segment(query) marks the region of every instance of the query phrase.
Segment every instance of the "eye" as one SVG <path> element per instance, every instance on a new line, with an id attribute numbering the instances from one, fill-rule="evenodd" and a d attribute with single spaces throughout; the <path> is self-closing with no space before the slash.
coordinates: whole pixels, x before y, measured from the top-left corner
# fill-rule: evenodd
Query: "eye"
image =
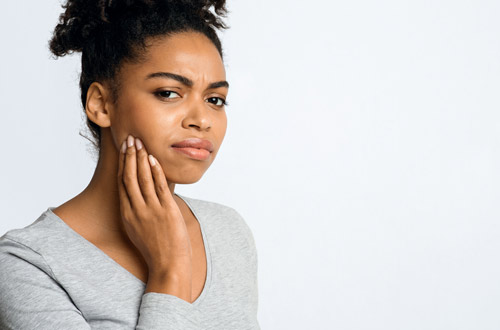
<path id="1" fill-rule="evenodd" d="M 213 103 L 219 107 L 225 106 L 229 105 L 228 104 L 225 99 L 218 97 L 211 97 L 207 100 L 212 103 Z"/>
<path id="2" fill-rule="evenodd" d="M 158 91 L 154 93 L 157 96 L 161 98 L 167 98 L 171 99 L 176 97 L 169 97 L 174 94 L 179 95 L 179 94 L 173 91 L 165 90 L 163 91 Z"/>

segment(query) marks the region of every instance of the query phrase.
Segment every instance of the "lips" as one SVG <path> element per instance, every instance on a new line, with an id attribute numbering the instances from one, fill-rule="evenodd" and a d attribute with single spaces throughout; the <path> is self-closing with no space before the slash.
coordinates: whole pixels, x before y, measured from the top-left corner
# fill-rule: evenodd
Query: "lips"
<path id="1" fill-rule="evenodd" d="M 214 151 L 213 150 L 213 144 L 208 140 L 197 138 L 189 138 L 182 141 L 173 144 L 172 147 L 179 148 L 189 148 L 204 149 L 210 152 Z"/>

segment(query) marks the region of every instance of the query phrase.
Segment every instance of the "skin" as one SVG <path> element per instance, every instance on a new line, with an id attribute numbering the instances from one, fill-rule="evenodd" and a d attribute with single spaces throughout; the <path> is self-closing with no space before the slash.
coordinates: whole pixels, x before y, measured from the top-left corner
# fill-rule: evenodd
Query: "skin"
<path id="1" fill-rule="evenodd" d="M 89 185 L 78 195 L 56 208 L 54 212 L 74 230 L 102 250 L 131 273 L 147 284 L 146 292 L 159 292 L 172 294 L 189 302 L 194 301 L 202 291 L 206 275 L 206 261 L 199 223 L 184 202 L 174 194 L 175 183 L 186 184 L 197 182 L 213 162 L 223 141 L 227 126 L 227 119 L 223 102 L 227 98 L 228 88 L 224 86 L 207 89 L 210 83 L 226 80 L 225 68 L 217 49 L 207 37 L 198 32 L 183 32 L 172 35 L 151 39 L 144 59 L 137 63 L 124 62 L 119 71 L 120 88 L 116 102 L 112 100 L 111 90 L 107 82 L 93 82 L 87 93 L 86 113 L 89 119 L 101 127 L 101 140 L 99 161 Z M 207 160 L 196 160 L 174 150 L 171 145 L 192 136 L 212 141 L 213 151 Z M 146 78 L 150 73 L 168 72 L 184 76 L 193 82 L 192 86 L 187 86 L 177 80 L 164 77 Z M 120 151 L 128 137 L 128 143 L 124 154 Z M 155 166 L 148 158 L 149 153 L 157 161 Z"/>

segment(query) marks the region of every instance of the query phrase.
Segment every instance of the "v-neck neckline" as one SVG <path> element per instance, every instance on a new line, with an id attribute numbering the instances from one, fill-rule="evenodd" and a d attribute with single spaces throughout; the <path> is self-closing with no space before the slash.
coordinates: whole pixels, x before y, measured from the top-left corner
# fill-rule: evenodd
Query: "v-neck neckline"
<path id="1" fill-rule="evenodd" d="M 69 233 L 85 245 L 89 247 L 103 257 L 108 263 L 112 265 L 122 273 L 131 278 L 145 289 L 147 284 L 126 269 L 102 250 L 82 236 L 67 224 L 56 214 L 53 211 L 56 207 L 49 206 L 45 212 L 49 217 L 61 225 Z M 184 201 L 193 214 L 195 218 L 199 223 L 202 236 L 206 259 L 206 273 L 205 282 L 202 291 L 195 301 L 194 300 L 191 304 L 195 306 L 199 305 L 206 296 L 211 284 L 212 276 L 212 266 L 210 249 L 204 226 L 204 219 L 197 213 L 195 209 L 190 203 L 187 198 L 176 193 L 173 193 Z"/>

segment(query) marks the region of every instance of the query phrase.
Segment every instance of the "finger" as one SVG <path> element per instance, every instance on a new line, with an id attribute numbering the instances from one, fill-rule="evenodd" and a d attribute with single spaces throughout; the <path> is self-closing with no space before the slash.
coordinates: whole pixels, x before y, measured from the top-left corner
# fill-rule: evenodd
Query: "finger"
<path id="1" fill-rule="evenodd" d="M 148 156 L 147 152 L 141 140 L 136 137 L 135 142 L 137 149 L 137 171 L 138 183 L 144 199 L 147 204 L 159 203 L 159 200 L 156 194 L 151 170 L 149 162 L 147 158 Z"/>
<path id="2" fill-rule="evenodd" d="M 130 134 L 127 139 L 127 147 L 125 157 L 124 169 L 123 174 L 123 180 L 130 202 L 132 209 L 137 210 L 143 209 L 145 206 L 145 202 L 142 196 L 139 185 L 137 179 L 137 171 L 136 150 L 135 146 L 134 139 Z"/>
<path id="3" fill-rule="evenodd" d="M 165 207 L 172 206 L 176 205 L 175 201 L 169 189 L 167 180 L 161 166 L 155 157 L 150 154 L 148 157 L 153 175 L 155 190 L 159 201 L 161 205 Z"/>
<path id="4" fill-rule="evenodd" d="M 130 203 L 129 198 L 126 191 L 123 180 L 123 171 L 124 167 L 125 155 L 127 145 L 126 144 L 126 140 L 124 140 L 121 146 L 119 153 L 118 165 L 117 180 L 118 189 L 120 202 L 121 214 L 131 214 L 131 207 Z"/>

